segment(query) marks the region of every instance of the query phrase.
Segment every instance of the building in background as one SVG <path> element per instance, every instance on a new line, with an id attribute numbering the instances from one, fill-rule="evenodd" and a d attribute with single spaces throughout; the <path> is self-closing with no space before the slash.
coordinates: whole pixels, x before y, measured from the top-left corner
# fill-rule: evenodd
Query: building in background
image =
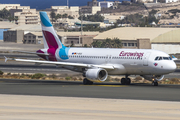
<path id="1" fill-rule="evenodd" d="M 0 40 L 3 40 L 4 36 L 3 38 L 4 34 L 3 35 L 4 31 L 6 31 L 14 27 L 17 27 L 17 25 L 13 23 L 5 21 L 1 21 L 0 24 Z"/>
<path id="2" fill-rule="evenodd" d="M 112 29 L 101 33 L 97 32 L 83 32 L 82 36 L 80 32 L 57 32 L 59 38 L 65 46 L 72 46 L 70 45 L 81 47 L 85 45 L 90 46 L 92 42 L 97 40 L 102 41 L 106 39 L 107 38 L 111 38 L 111 39 L 115 38 L 119 38 L 122 42 L 123 46 L 123 48 L 144 49 L 154 49 L 158 50 L 163 51 L 169 54 L 180 53 L 180 28 L 161 28 L 141 27 L 122 27 L 120 28 Z M 43 44 L 43 38 L 40 25 L 24 25 L 20 26 L 17 26 L 7 31 L 4 31 L 4 42 L 11 42 L 29 44 Z"/>
<path id="3" fill-rule="evenodd" d="M 30 32 L 32 33 L 28 33 L 24 35 L 23 45 L 24 44 L 44 44 L 43 39 L 42 32 Z"/>
<path id="4" fill-rule="evenodd" d="M 9 42 L 22 43 L 22 42 L 24 38 L 24 31 L 22 30 L 7 30 L 9 31 L 4 31 L 4 37 L 3 35 L 4 39 L 3 37 L 4 42 Z"/>
<path id="5" fill-rule="evenodd" d="M 70 35 L 62 35 L 61 34 L 60 39 L 65 46 L 72 46 L 72 45 L 77 47 L 81 47 L 85 45 L 86 43 L 87 46 L 91 46 L 92 41 L 93 43 L 93 37 L 96 35 L 85 35 L 81 36 L 80 34 L 78 35 L 79 34 L 75 35 L 74 35 L 68 34 Z"/>
<path id="6" fill-rule="evenodd" d="M 3 40 L 4 33 L 3 35 L 4 31 L 6 31 L 9 29 L 0 29 L 0 40 Z"/>
<path id="7" fill-rule="evenodd" d="M 156 1 L 154 0 L 131 0 L 131 2 L 136 3 L 136 2 L 147 3 L 154 3 Z"/>
<path id="8" fill-rule="evenodd" d="M 23 9 L 30 9 L 30 6 L 18 6 L 14 9 L 13 7 L 13 9 L 9 9 L 9 13 L 10 12 L 13 17 L 14 15 L 14 13 L 17 12 L 22 12 Z"/>
<path id="9" fill-rule="evenodd" d="M 88 6 L 98 6 L 98 2 L 99 3 L 97 0 L 93 0 L 90 2 L 88 2 Z"/>
<path id="10" fill-rule="evenodd" d="M 19 25 L 22 24 L 38 24 L 40 23 L 39 14 L 36 10 L 37 9 L 30 9 L 30 6 L 20 6 L 20 4 L 0 4 L 0 10 L 5 8 L 6 9 L 10 11 L 11 15 L 17 18 L 17 19 L 19 19 L 14 22 Z"/>
<path id="11" fill-rule="evenodd" d="M 70 46 L 72 45 L 77 47 L 81 47 L 85 45 L 85 44 L 89 46 L 90 46 L 93 41 L 93 38 L 100 32 L 83 32 L 83 33 L 82 37 L 80 32 L 57 32 L 57 34 L 62 43 L 66 46 Z M 42 32 L 29 32 L 24 35 L 24 40 L 22 42 L 25 44 L 43 44 L 43 37 Z"/>
<path id="12" fill-rule="evenodd" d="M 165 0 L 165 3 L 178 2 L 180 1 L 178 0 Z"/>
<path id="13" fill-rule="evenodd" d="M 81 13 L 85 15 L 93 15 L 97 13 L 99 11 L 101 11 L 101 7 L 97 6 L 81 6 L 79 10 L 80 15 Z"/>
<path id="14" fill-rule="evenodd" d="M 20 25 L 23 24 L 39 24 L 40 23 L 40 19 L 39 14 L 36 10 L 37 9 L 22 9 L 22 11 L 20 12 L 16 12 L 15 11 L 14 16 L 18 18 L 18 21 L 17 19 L 16 24 Z"/>
<path id="15" fill-rule="evenodd" d="M 67 14 L 68 16 L 72 16 L 74 18 L 78 18 L 79 16 L 79 6 L 74 6 L 70 7 L 66 6 L 51 6 L 51 10 L 55 10 L 53 11 L 57 14 L 64 15 L 62 14 Z M 49 10 L 50 13 L 49 14 L 52 12 L 50 11 Z"/>
<path id="16" fill-rule="evenodd" d="M 180 28 L 162 28 L 144 27 L 125 27 L 123 28 L 118 28 L 106 31 L 107 32 L 99 33 L 95 38 L 94 36 L 94 41 L 99 40 L 104 40 L 107 38 L 112 38 L 110 39 L 116 38 L 120 38 L 118 39 L 122 40 L 123 46 L 125 48 L 129 48 L 148 49 L 154 49 L 158 50 L 163 51 L 169 54 L 180 53 Z"/>
<path id="17" fill-rule="evenodd" d="M 97 6 L 101 8 L 110 8 L 110 7 L 117 8 L 118 5 L 120 3 L 119 1 L 97 1 L 97 0 L 92 0 L 91 2 L 88 2 L 88 6 L 91 6 L 92 7 L 92 6 L 96 6 L 97 7 Z M 114 7 L 113 6 L 114 6 Z M 116 6 L 116 7 L 115 6 Z"/>
<path id="18" fill-rule="evenodd" d="M 108 8 L 113 7 L 114 3 L 113 1 L 100 1 L 99 3 L 98 1 L 98 6 L 100 6 L 102 8 Z"/>
<path id="19" fill-rule="evenodd" d="M 8 10 L 13 9 L 17 9 L 15 8 L 20 7 L 20 4 L 0 4 L 0 10 L 4 9 L 4 8 Z"/>
<path id="20" fill-rule="evenodd" d="M 40 32 L 42 31 L 41 26 L 40 24 L 33 25 L 29 24 L 28 25 L 26 24 L 20 25 L 12 24 L 14 25 L 13 28 L 10 24 L 9 28 L 10 26 L 9 30 L 5 31 L 4 30 L 3 37 L 4 42 L 12 42 L 19 43 L 23 43 L 24 39 L 24 35 L 30 32 Z"/>

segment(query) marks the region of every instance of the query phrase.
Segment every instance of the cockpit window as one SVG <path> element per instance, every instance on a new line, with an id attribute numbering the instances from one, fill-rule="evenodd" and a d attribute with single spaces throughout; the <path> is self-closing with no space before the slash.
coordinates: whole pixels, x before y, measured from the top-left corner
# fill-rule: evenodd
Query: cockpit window
<path id="1" fill-rule="evenodd" d="M 159 56 L 154 59 L 156 60 L 172 60 L 172 58 L 170 57 L 162 57 L 164 56 L 161 57 Z"/>
<path id="2" fill-rule="evenodd" d="M 167 57 L 163 57 L 163 60 L 169 60 L 169 58 Z"/>
<path id="3" fill-rule="evenodd" d="M 162 57 L 159 57 L 159 60 L 162 60 Z"/>
<path id="4" fill-rule="evenodd" d="M 156 57 L 155 60 L 158 60 L 159 57 Z"/>

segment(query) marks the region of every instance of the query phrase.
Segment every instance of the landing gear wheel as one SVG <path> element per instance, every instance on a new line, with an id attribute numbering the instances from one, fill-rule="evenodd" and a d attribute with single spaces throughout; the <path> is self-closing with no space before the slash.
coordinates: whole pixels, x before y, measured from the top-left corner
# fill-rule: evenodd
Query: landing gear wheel
<path id="1" fill-rule="evenodd" d="M 156 81 L 154 81 L 153 84 L 154 86 L 158 86 L 158 82 Z"/>
<path id="2" fill-rule="evenodd" d="M 92 85 L 94 83 L 91 81 L 89 81 L 89 85 Z"/>
<path id="3" fill-rule="evenodd" d="M 131 84 L 131 79 L 129 78 L 126 79 L 126 84 L 129 85 Z"/>
<path id="4" fill-rule="evenodd" d="M 121 84 L 124 85 L 126 84 L 126 79 L 124 78 L 121 79 Z"/>
<path id="5" fill-rule="evenodd" d="M 121 84 L 124 85 L 130 85 L 131 83 L 131 79 L 129 78 L 122 78 L 121 80 Z"/>
<path id="6" fill-rule="evenodd" d="M 92 85 L 93 83 L 94 82 L 90 81 L 86 78 L 84 78 L 83 83 L 85 85 Z"/>

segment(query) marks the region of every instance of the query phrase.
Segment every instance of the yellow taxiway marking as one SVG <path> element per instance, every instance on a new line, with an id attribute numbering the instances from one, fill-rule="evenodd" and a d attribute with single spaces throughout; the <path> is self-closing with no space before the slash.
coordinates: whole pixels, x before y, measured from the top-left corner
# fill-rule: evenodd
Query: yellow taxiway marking
<path id="1" fill-rule="evenodd" d="M 125 85 L 87 85 L 90 86 L 96 86 L 109 87 L 128 87 Z M 83 84 L 83 86 L 84 86 L 84 85 Z"/>

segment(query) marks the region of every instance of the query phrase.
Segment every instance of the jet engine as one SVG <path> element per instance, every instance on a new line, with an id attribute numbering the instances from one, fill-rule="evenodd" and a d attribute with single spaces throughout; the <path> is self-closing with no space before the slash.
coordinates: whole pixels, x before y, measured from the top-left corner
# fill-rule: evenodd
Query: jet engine
<path id="1" fill-rule="evenodd" d="M 150 81 L 155 81 L 153 80 L 157 81 L 161 81 L 164 77 L 164 75 L 142 75 L 142 77 Z"/>
<path id="2" fill-rule="evenodd" d="M 92 68 L 94 69 L 89 69 L 84 73 L 84 77 L 85 77 L 89 80 L 93 82 L 103 82 L 107 79 L 108 75 L 107 71 L 105 69 L 99 68 Z"/>

